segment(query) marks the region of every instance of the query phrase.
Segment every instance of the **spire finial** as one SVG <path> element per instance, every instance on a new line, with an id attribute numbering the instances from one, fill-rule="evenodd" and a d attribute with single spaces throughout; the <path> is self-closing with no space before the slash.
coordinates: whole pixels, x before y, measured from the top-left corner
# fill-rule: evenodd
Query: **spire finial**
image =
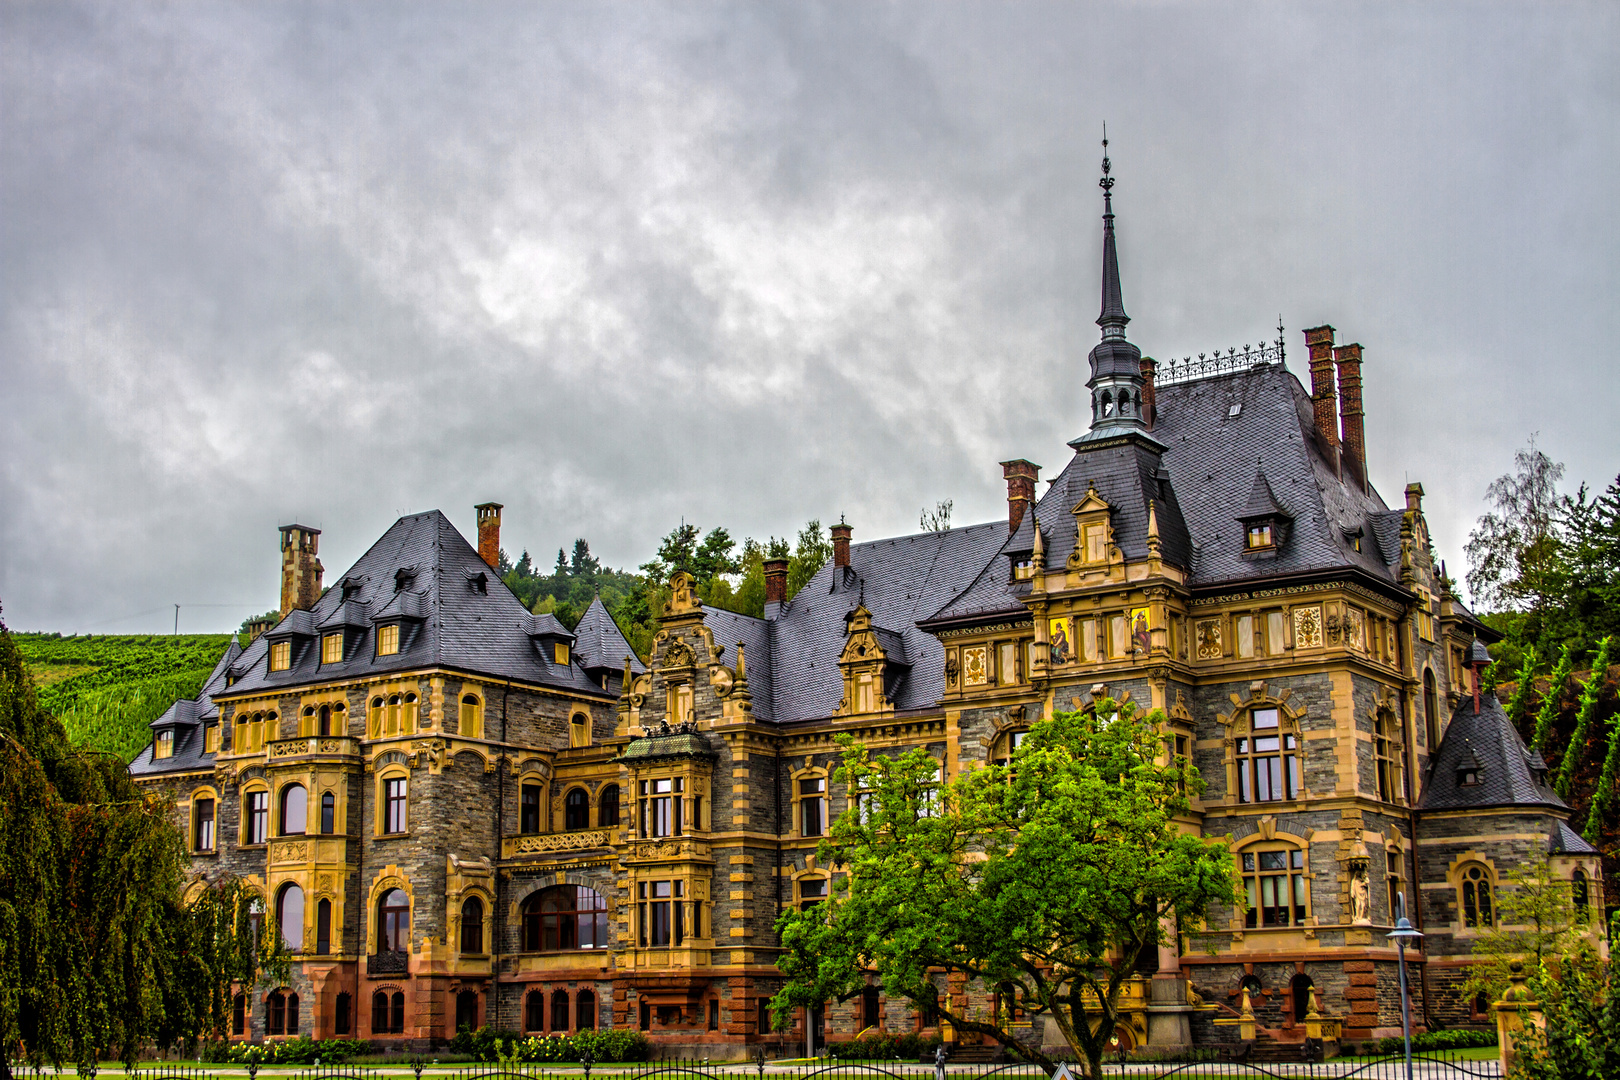
<path id="1" fill-rule="evenodd" d="M 1126 324 L 1130 321 L 1123 308 L 1114 229 L 1114 216 L 1111 204 L 1111 191 L 1116 182 L 1111 175 L 1111 162 L 1107 152 L 1108 141 L 1104 124 L 1102 174 L 1099 184 L 1105 195 L 1102 300 L 1102 310 L 1097 322 L 1102 327 L 1104 340 L 1123 340 Z"/>

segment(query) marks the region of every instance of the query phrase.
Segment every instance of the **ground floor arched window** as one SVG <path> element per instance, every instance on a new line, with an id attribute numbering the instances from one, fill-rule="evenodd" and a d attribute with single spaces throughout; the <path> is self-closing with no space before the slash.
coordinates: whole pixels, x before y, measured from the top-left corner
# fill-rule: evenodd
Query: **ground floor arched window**
<path id="1" fill-rule="evenodd" d="M 596 1001 L 594 993 L 589 989 L 579 991 L 576 998 L 575 1019 L 575 1030 L 589 1030 L 596 1028 Z"/>
<path id="2" fill-rule="evenodd" d="M 559 988 L 552 993 L 551 1000 L 551 1031 L 556 1032 L 566 1032 L 569 1028 L 569 1003 L 567 991 Z"/>
<path id="3" fill-rule="evenodd" d="M 531 1032 L 544 1030 L 544 1016 L 545 1002 L 544 995 L 539 991 L 530 991 L 525 997 L 524 1020 L 524 1029 Z"/>
<path id="4" fill-rule="evenodd" d="M 456 1028 L 458 1032 L 462 1030 L 475 1030 L 478 1026 L 478 994 L 474 991 L 464 990 L 457 993 L 456 998 Z"/>
<path id="5" fill-rule="evenodd" d="M 347 1035 L 351 1033 L 352 1021 L 352 999 L 350 994 L 346 992 L 341 992 L 335 996 L 334 1030 L 337 1035 Z"/>

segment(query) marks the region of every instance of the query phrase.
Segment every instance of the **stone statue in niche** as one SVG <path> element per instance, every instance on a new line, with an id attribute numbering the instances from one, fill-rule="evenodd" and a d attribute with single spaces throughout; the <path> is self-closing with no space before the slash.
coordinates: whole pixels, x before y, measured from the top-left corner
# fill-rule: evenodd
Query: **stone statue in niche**
<path id="1" fill-rule="evenodd" d="M 1370 902 L 1370 887 L 1366 866 L 1362 865 L 1353 870 L 1350 883 L 1351 920 L 1354 925 L 1371 925 Z"/>

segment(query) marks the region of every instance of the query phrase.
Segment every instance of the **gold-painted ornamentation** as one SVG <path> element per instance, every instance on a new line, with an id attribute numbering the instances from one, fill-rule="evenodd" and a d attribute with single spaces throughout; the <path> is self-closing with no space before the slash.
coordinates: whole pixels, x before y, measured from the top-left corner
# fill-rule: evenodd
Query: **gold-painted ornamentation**
<path id="1" fill-rule="evenodd" d="M 1292 612 L 1295 647 L 1300 649 L 1317 648 L 1321 647 L 1323 642 L 1323 631 L 1322 610 L 1320 606 L 1294 608 Z"/>
<path id="2" fill-rule="evenodd" d="M 964 678 L 964 685 L 971 686 L 985 685 L 987 681 L 987 647 L 982 645 L 962 649 L 962 659 Z"/>
<path id="3" fill-rule="evenodd" d="M 541 854 L 551 852 L 581 850 L 608 846 L 608 834 L 604 830 L 587 831 L 517 837 L 511 845 L 513 855 Z"/>
<path id="4" fill-rule="evenodd" d="M 1067 664 L 1075 658 L 1073 622 L 1069 616 L 1049 619 L 1049 656 L 1051 665 Z"/>
<path id="5" fill-rule="evenodd" d="M 1200 660 L 1213 660 L 1220 659 L 1224 653 L 1222 641 L 1221 620 L 1211 619 L 1196 622 L 1196 631 L 1197 655 Z"/>

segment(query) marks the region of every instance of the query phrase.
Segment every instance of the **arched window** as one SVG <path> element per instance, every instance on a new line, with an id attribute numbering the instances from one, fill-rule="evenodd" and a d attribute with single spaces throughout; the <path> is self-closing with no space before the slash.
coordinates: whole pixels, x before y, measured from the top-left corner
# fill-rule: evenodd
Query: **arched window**
<path id="1" fill-rule="evenodd" d="M 599 814 L 598 821 L 599 827 L 610 828 L 620 824 L 620 790 L 617 784 L 610 784 L 602 789 L 599 800 Z"/>
<path id="2" fill-rule="evenodd" d="M 317 904 L 317 922 L 316 955 L 329 955 L 331 950 L 331 900 L 323 898 Z"/>
<path id="3" fill-rule="evenodd" d="M 553 991 L 551 998 L 551 1031 L 559 1033 L 567 1032 L 569 1028 L 569 1002 L 567 992 L 560 988 Z"/>
<path id="4" fill-rule="evenodd" d="M 1584 925 L 1588 923 L 1590 915 L 1590 894 L 1588 878 L 1584 871 L 1577 869 L 1573 875 L 1571 890 L 1571 898 L 1575 920 L 1577 924 Z"/>
<path id="5" fill-rule="evenodd" d="M 385 892 L 378 902 L 378 933 L 377 948 L 379 953 L 398 952 L 407 952 L 409 943 L 410 913 L 409 899 L 403 890 L 395 888 Z"/>
<path id="6" fill-rule="evenodd" d="M 570 725 L 570 747 L 588 747 L 591 742 L 590 716 L 577 712 L 571 716 Z"/>
<path id="7" fill-rule="evenodd" d="M 560 885 L 541 890 L 525 899 L 521 911 L 523 952 L 548 952 L 578 949 L 606 948 L 608 944 L 607 904 L 597 892 L 584 886 Z"/>
<path id="8" fill-rule="evenodd" d="M 483 738 L 483 713 L 482 702 L 477 695 L 469 693 L 461 697 L 458 733 L 464 737 Z"/>
<path id="9" fill-rule="evenodd" d="M 416 728 L 418 709 L 418 696 L 414 693 L 407 693 L 403 696 L 402 705 L 402 730 L 407 733 L 414 732 Z"/>
<path id="10" fill-rule="evenodd" d="M 295 953 L 302 951 L 304 927 L 304 892 L 298 884 L 289 883 L 280 890 L 277 896 L 277 920 L 281 935 L 289 950 Z"/>
<path id="11" fill-rule="evenodd" d="M 1306 917 L 1307 893 L 1304 852 L 1299 848 L 1278 842 L 1244 849 L 1239 855 L 1248 903 L 1245 926 L 1249 928 L 1279 926 L 1302 925 Z"/>
<path id="12" fill-rule="evenodd" d="M 480 898 L 474 896 L 466 899 L 463 903 L 461 911 L 461 953 L 471 955 L 480 955 L 484 953 L 483 934 L 484 909 Z"/>
<path id="13" fill-rule="evenodd" d="M 400 718 L 400 713 L 402 701 L 401 695 L 393 694 L 388 697 L 385 709 L 384 724 L 384 735 L 396 735 L 401 733 Z"/>
<path id="14" fill-rule="evenodd" d="M 1463 923 L 1467 928 L 1488 928 L 1494 925 L 1493 883 L 1489 870 L 1481 864 L 1473 863 L 1465 866 L 1459 874 Z"/>
<path id="15" fill-rule="evenodd" d="M 542 785 L 534 783 L 523 783 L 520 792 L 520 832 L 524 834 L 534 834 L 540 832 Z"/>
<path id="16" fill-rule="evenodd" d="M 347 1035 L 351 1033 L 352 1011 L 352 998 L 348 992 L 340 992 L 336 997 L 335 1004 L 334 1027 L 335 1033 L 339 1035 Z"/>
<path id="17" fill-rule="evenodd" d="M 307 821 L 307 794 L 303 785 L 294 783 L 286 786 L 282 789 L 280 800 L 280 835 L 300 835 L 306 833 Z"/>
<path id="18" fill-rule="evenodd" d="M 1108 417 L 1113 415 L 1113 399 L 1110 391 L 1105 390 L 1101 397 L 1101 416 Z"/>
<path id="19" fill-rule="evenodd" d="M 368 721 L 368 727 L 373 738 L 377 738 L 383 736 L 384 699 L 380 696 L 376 696 L 371 699 Z"/>
<path id="20" fill-rule="evenodd" d="M 246 997 L 242 994 L 236 994 L 233 999 L 232 1026 L 232 1033 L 239 1036 L 245 1034 L 246 1028 Z"/>
<path id="21" fill-rule="evenodd" d="M 590 990 L 586 989 L 579 991 L 576 998 L 575 1025 L 575 1030 L 589 1030 L 596 1028 L 596 1003 L 594 993 Z"/>
<path id="22" fill-rule="evenodd" d="M 566 831 L 582 830 L 589 827 L 589 796 L 583 788 L 574 788 L 569 791 L 565 797 L 564 817 Z"/>
<path id="23" fill-rule="evenodd" d="M 280 1035 L 285 1033 L 286 1009 L 286 1001 L 283 994 L 279 990 L 269 993 L 266 1002 L 266 1035 Z"/>
<path id="24" fill-rule="evenodd" d="M 263 917 L 264 907 L 260 896 L 255 895 L 249 900 L 248 917 L 249 934 L 256 948 L 260 940 L 263 930 Z"/>
<path id="25" fill-rule="evenodd" d="M 286 1034 L 295 1035 L 299 1034 L 300 1016 L 300 1004 L 299 995 L 295 992 L 287 994 L 286 1005 Z"/>
<path id="26" fill-rule="evenodd" d="M 318 736 L 323 737 L 328 737 L 332 735 L 332 707 L 328 704 L 324 704 L 320 707 L 319 714 Z"/>
<path id="27" fill-rule="evenodd" d="M 329 791 L 322 794 L 320 808 L 320 832 L 324 835 L 332 835 L 335 831 L 335 794 Z"/>
<path id="28" fill-rule="evenodd" d="M 1235 746 L 1239 801 L 1244 803 L 1286 800 L 1296 798 L 1302 786 L 1296 735 L 1282 733 L 1280 726 L 1280 710 L 1273 707 L 1253 709 L 1250 714 L 1250 732 L 1248 736 L 1236 739 Z"/>
<path id="29" fill-rule="evenodd" d="M 543 994 L 539 991 L 531 991 L 525 996 L 524 1015 L 524 1030 L 534 1032 L 544 1030 L 544 1013 L 545 999 Z"/>
<path id="30" fill-rule="evenodd" d="M 402 991 L 396 991 L 390 996 L 389 1009 L 389 1031 L 393 1033 L 402 1033 L 404 1029 L 404 997 Z"/>
<path id="31" fill-rule="evenodd" d="M 456 995 L 456 1028 L 458 1032 L 476 1030 L 478 1026 L 478 996 L 475 991 L 463 990 Z"/>
<path id="32" fill-rule="evenodd" d="M 380 794 L 383 812 L 381 818 L 384 834 L 406 833 L 408 826 L 407 810 L 408 806 L 408 779 L 403 775 L 382 778 Z"/>
<path id="33" fill-rule="evenodd" d="M 373 995 L 372 1010 L 372 1021 L 371 1026 L 374 1033 L 388 1033 L 388 1018 L 389 1009 L 388 996 L 385 991 L 378 991 Z"/>
<path id="34" fill-rule="evenodd" d="M 1440 745 L 1441 735 L 1439 708 L 1435 677 L 1432 670 L 1426 670 L 1424 674 L 1423 687 L 1423 698 L 1428 749 L 1432 753 Z"/>

